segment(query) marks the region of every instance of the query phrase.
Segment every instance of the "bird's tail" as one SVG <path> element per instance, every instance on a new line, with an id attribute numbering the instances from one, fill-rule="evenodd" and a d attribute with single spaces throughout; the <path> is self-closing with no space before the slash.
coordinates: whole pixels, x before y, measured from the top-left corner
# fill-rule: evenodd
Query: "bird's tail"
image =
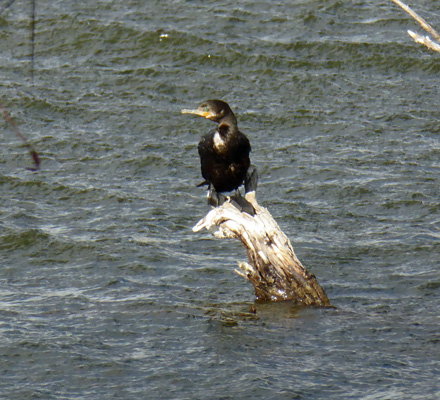
<path id="1" fill-rule="evenodd" d="M 209 182 L 206 180 L 197 185 L 197 187 L 201 187 L 207 185 L 209 185 Z"/>

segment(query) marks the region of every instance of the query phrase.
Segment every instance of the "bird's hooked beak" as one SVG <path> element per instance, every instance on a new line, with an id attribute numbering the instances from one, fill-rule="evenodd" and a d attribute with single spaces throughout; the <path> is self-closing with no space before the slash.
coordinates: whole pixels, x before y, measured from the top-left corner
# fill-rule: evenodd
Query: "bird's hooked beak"
<path id="1" fill-rule="evenodd" d="M 197 115 L 203 117 L 207 119 L 211 119 L 215 116 L 209 111 L 205 111 L 204 109 L 197 108 L 199 109 L 192 109 L 194 110 L 188 109 L 182 109 L 181 112 L 183 114 L 190 114 Z"/>

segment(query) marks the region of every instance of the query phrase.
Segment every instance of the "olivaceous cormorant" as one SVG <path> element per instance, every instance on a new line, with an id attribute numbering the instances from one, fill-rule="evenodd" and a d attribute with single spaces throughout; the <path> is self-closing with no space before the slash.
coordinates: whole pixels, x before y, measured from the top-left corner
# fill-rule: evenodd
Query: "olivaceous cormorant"
<path id="1" fill-rule="evenodd" d="M 202 175 L 205 180 L 199 186 L 208 184 L 210 189 L 214 188 L 217 193 L 235 191 L 244 183 L 250 164 L 250 160 L 249 155 L 251 151 L 251 146 L 247 137 L 238 129 L 236 117 L 227 103 L 220 100 L 208 100 L 201 104 L 197 109 L 191 110 L 185 109 L 181 111 L 184 114 L 192 114 L 200 116 L 215 122 L 218 124 L 217 129 L 211 130 L 209 133 L 202 137 L 198 145 L 198 150 L 200 158 Z M 242 210 L 252 215 L 254 214 L 253 207 L 244 198 L 240 197 L 238 190 L 237 195 L 234 199 L 239 205 Z M 210 203 L 216 205 L 217 200 L 211 196 Z"/>

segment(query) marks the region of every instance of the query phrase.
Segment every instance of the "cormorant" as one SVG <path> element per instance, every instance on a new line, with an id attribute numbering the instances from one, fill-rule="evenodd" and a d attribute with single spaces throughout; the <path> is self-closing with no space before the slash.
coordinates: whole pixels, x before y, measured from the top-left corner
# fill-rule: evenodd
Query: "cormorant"
<path id="1" fill-rule="evenodd" d="M 236 190 L 242 185 L 245 180 L 250 163 L 249 153 L 251 152 L 251 147 L 248 138 L 241 132 L 238 129 L 236 117 L 227 103 L 220 100 L 209 100 L 202 103 L 196 110 L 189 110 L 185 109 L 181 111 L 184 114 L 192 114 L 201 116 L 217 123 L 218 127 L 202 137 L 198 145 L 198 151 L 200 156 L 202 177 L 206 180 L 198 186 L 208 184 L 210 189 L 214 188 L 216 192 L 228 192 Z M 237 202 L 242 210 L 252 215 L 254 214 L 253 207 L 242 196 L 234 198 Z M 216 200 L 211 198 L 211 204 L 216 205 Z"/>

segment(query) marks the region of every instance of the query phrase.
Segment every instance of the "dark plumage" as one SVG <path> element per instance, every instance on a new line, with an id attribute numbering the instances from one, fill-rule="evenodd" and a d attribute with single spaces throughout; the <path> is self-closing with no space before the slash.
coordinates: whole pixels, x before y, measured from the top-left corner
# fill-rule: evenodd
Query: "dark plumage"
<path id="1" fill-rule="evenodd" d="M 217 192 L 228 192 L 238 189 L 244 182 L 250 163 L 249 155 L 251 151 L 251 147 L 248 138 L 238 130 L 236 117 L 230 108 L 228 104 L 220 100 L 208 100 L 202 104 L 195 110 L 182 110 L 182 113 L 198 115 L 218 123 L 218 127 L 202 137 L 197 148 L 200 156 L 202 177 L 206 180 L 202 184 L 207 184 L 212 185 Z"/>

